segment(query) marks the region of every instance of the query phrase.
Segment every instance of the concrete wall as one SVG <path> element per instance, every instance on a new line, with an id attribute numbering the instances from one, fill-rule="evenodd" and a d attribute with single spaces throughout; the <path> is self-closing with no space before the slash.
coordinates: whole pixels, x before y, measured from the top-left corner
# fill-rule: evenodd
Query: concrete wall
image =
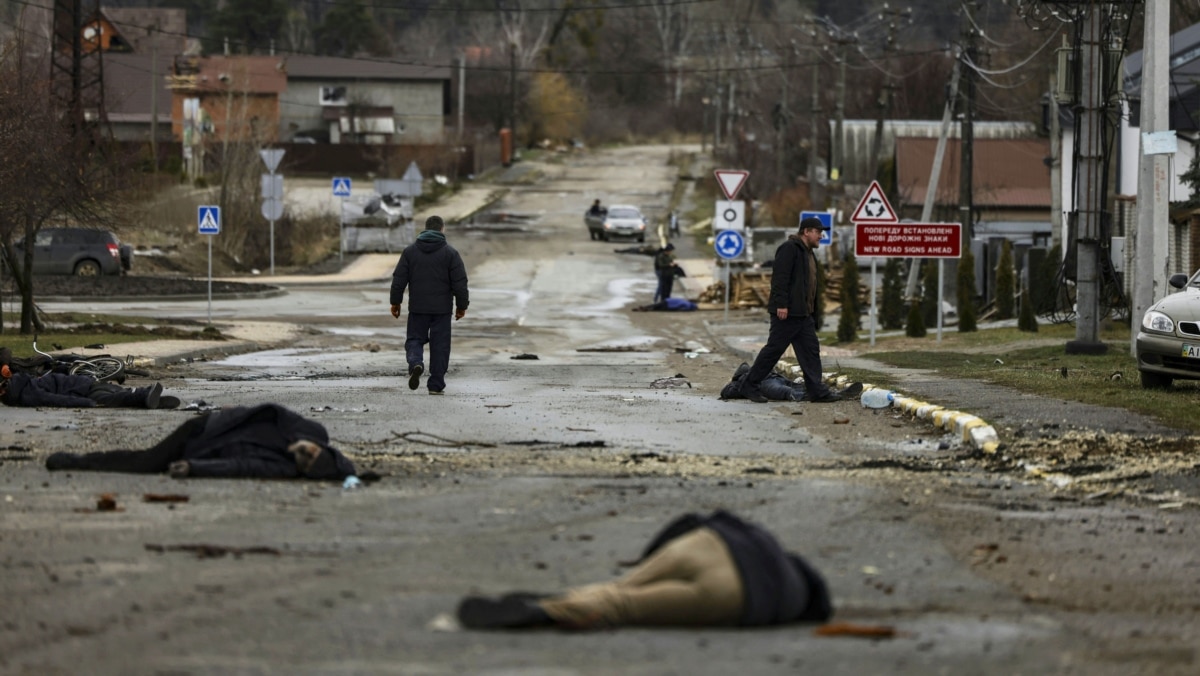
<path id="1" fill-rule="evenodd" d="M 325 86 L 344 86 L 347 90 L 347 101 L 371 106 L 392 107 L 398 133 L 391 139 L 391 143 L 434 143 L 443 141 L 444 129 L 443 100 L 443 82 L 439 80 L 423 81 L 381 81 L 355 82 L 324 80 L 305 80 L 289 79 L 287 89 L 280 97 L 280 140 L 288 141 L 298 132 L 320 129 L 328 131 L 330 122 L 322 119 L 324 106 L 320 105 L 320 87 Z"/>

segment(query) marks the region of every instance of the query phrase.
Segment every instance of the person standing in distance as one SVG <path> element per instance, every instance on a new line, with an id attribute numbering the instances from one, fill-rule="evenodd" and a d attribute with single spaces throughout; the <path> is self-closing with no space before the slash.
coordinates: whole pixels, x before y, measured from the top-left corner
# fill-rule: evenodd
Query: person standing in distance
<path id="1" fill-rule="evenodd" d="M 405 345 L 410 389 L 417 390 L 424 370 L 424 345 L 429 343 L 430 365 L 427 387 L 430 395 L 443 395 L 451 348 L 451 312 L 457 321 L 465 316 L 469 301 L 467 273 L 460 254 L 446 242 L 443 219 L 435 215 L 426 219 L 424 231 L 403 252 L 394 271 L 390 295 L 390 311 L 393 317 L 399 318 L 405 290 L 409 290 L 409 306 Z"/>
<path id="2" fill-rule="evenodd" d="M 753 402 L 762 403 L 768 401 L 758 387 L 791 344 L 802 373 L 809 400 L 823 403 L 839 401 L 843 399 L 823 382 L 815 318 L 817 295 L 817 261 L 814 253 L 826 228 L 818 218 L 810 217 L 801 221 L 798 234 L 790 236 L 775 252 L 768 309 L 770 324 L 768 340 L 758 354 L 742 385 L 742 394 Z"/>

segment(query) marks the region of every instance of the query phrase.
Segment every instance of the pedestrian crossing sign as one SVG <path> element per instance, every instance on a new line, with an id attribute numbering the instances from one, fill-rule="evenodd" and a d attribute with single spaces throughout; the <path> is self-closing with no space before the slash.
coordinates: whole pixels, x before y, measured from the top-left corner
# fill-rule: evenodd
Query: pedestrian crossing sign
<path id="1" fill-rule="evenodd" d="M 332 192 L 334 197 L 347 197 L 351 196 L 351 190 L 352 182 L 349 177 L 334 177 L 332 180 Z"/>
<path id="2" fill-rule="evenodd" d="M 207 205 L 198 206 L 198 228 L 199 234 L 206 235 L 216 235 L 220 233 L 220 225 L 221 219 L 219 206 Z"/>

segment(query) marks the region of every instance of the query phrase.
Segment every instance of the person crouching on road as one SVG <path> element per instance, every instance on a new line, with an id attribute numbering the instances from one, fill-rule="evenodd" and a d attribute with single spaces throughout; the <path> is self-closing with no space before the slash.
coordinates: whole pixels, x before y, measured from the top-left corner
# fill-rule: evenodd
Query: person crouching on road
<path id="1" fill-rule="evenodd" d="M 36 376 L 19 371 L 13 372 L 7 364 L 0 367 L 0 401 L 9 406 L 20 407 L 51 407 L 78 408 L 91 407 L 166 409 L 177 408 L 181 402 L 177 397 L 162 395 L 163 387 L 160 383 L 140 388 L 127 388 L 113 383 L 97 381 L 94 377 L 86 375 L 72 375 L 50 372 Z"/>
<path id="2" fill-rule="evenodd" d="M 676 262 L 673 243 L 668 243 L 655 255 L 654 268 L 657 279 L 657 289 L 653 300 L 656 303 L 670 298 L 674 282 Z"/>
<path id="3" fill-rule="evenodd" d="M 429 376 L 426 383 L 430 395 L 442 395 L 446 385 L 445 376 L 449 366 L 451 347 L 451 311 L 455 320 L 463 319 L 469 304 L 468 277 L 461 255 L 445 241 L 443 218 L 435 215 L 426 219 L 425 228 L 414 243 L 404 250 L 393 273 L 390 297 L 390 313 L 398 320 L 406 289 L 410 292 L 405 346 L 410 390 L 417 390 L 424 369 L 424 345 L 429 344 Z"/>
<path id="4" fill-rule="evenodd" d="M 815 320 L 817 297 L 817 262 L 814 252 L 818 248 L 822 233 L 827 228 L 818 218 L 810 217 L 802 220 L 797 234 L 789 236 L 777 249 L 773 263 L 768 311 L 770 318 L 769 338 L 757 356 L 742 385 L 742 395 L 756 403 L 764 403 L 769 400 L 760 392 L 760 385 L 790 345 L 802 370 L 805 388 L 809 400 L 822 403 L 839 401 L 843 398 L 831 390 L 823 380 L 820 349 Z"/>

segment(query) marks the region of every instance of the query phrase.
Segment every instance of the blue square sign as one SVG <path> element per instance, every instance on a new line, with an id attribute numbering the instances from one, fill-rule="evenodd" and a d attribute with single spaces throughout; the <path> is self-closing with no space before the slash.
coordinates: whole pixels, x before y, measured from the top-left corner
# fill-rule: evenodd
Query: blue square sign
<path id="1" fill-rule="evenodd" d="M 352 180 L 348 177 L 334 177 L 332 180 L 332 192 L 334 197 L 347 197 L 351 196 Z"/>
<path id="2" fill-rule="evenodd" d="M 798 220 L 802 221 L 806 218 L 810 217 L 817 218 L 827 229 L 823 231 L 819 244 L 827 246 L 832 244 L 832 233 L 833 217 L 831 213 L 827 212 L 822 212 L 802 211 Z"/>
<path id="3" fill-rule="evenodd" d="M 204 235 L 216 235 L 220 233 L 220 225 L 221 219 L 219 206 L 207 205 L 198 206 L 198 233 Z"/>

